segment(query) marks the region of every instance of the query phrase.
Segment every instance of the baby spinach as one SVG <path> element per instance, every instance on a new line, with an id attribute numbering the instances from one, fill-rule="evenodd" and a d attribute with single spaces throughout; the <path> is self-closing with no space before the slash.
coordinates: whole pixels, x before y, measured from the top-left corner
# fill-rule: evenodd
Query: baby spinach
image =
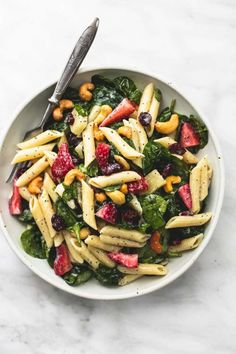
<path id="1" fill-rule="evenodd" d="M 157 264 L 161 262 L 165 259 L 165 255 L 161 254 L 157 254 L 154 250 L 153 251 L 148 243 L 145 246 L 136 250 L 138 254 L 138 259 L 140 263 L 152 263 Z"/>
<path id="2" fill-rule="evenodd" d="M 77 104 L 76 103 L 74 107 L 77 112 L 80 116 L 87 116 L 88 114 L 88 107 L 87 107 Z"/>
<path id="3" fill-rule="evenodd" d="M 47 258 L 48 263 L 52 269 L 54 267 L 54 263 L 56 256 L 56 247 L 52 246 L 54 247 L 51 247 L 48 253 Z"/>
<path id="4" fill-rule="evenodd" d="M 64 189 L 65 189 L 62 195 L 62 199 L 67 202 L 73 199 L 77 200 L 78 194 L 78 188 L 77 183 L 75 180 L 71 185 L 67 186 L 68 185 L 63 184 Z"/>
<path id="5" fill-rule="evenodd" d="M 116 184 L 118 185 L 114 185 L 106 187 L 103 188 L 104 191 L 109 192 L 114 191 L 120 189 L 121 185 L 122 184 Z"/>
<path id="6" fill-rule="evenodd" d="M 53 124 L 49 125 L 47 129 L 54 130 L 61 132 L 65 131 L 68 127 L 67 123 L 63 120 L 62 121 L 51 123 Z"/>
<path id="7" fill-rule="evenodd" d="M 95 88 L 93 91 L 93 95 L 92 104 L 101 105 L 108 105 L 112 107 L 113 109 L 121 102 L 124 97 L 122 93 L 117 87 L 113 81 L 100 75 L 94 75 L 92 78 L 92 82 L 95 86 Z"/>
<path id="8" fill-rule="evenodd" d="M 99 171 L 98 165 L 96 161 L 93 162 L 87 167 L 84 166 L 84 164 L 80 164 L 79 167 L 80 171 L 84 173 L 90 177 L 96 177 L 98 175 Z"/>
<path id="9" fill-rule="evenodd" d="M 140 197 L 139 200 L 141 204 L 143 212 L 143 217 L 147 224 L 148 223 L 153 230 L 156 230 L 163 226 L 165 223 L 163 216 L 165 213 L 167 208 L 167 204 L 168 204 L 165 200 L 165 199 L 158 195 L 154 194 L 151 194 L 144 197 Z"/>
<path id="10" fill-rule="evenodd" d="M 125 124 L 123 124 L 123 121 L 122 121 L 118 121 L 120 122 L 116 122 L 109 125 L 109 128 L 115 130 L 116 130 Z"/>
<path id="11" fill-rule="evenodd" d="M 74 264 L 71 270 L 64 275 L 63 274 L 63 278 L 68 285 L 72 286 L 79 285 L 86 282 L 93 276 L 93 272 L 85 265 L 82 265 Z"/>
<path id="12" fill-rule="evenodd" d="M 21 234 L 21 243 L 23 248 L 26 253 L 35 258 L 44 259 L 47 257 L 47 247 L 42 235 L 36 225 L 28 225 L 27 229 Z"/>
<path id="13" fill-rule="evenodd" d="M 118 76 L 120 77 L 116 77 L 113 81 L 119 89 L 123 94 L 124 96 L 128 98 L 132 101 L 138 104 L 140 101 L 142 93 L 141 92 L 136 86 L 133 81 L 129 78 L 125 76 Z"/>
<path id="14" fill-rule="evenodd" d="M 160 102 L 161 102 L 162 97 L 162 93 L 159 89 L 155 89 L 154 92 L 155 97 L 159 103 Z"/>
<path id="15" fill-rule="evenodd" d="M 99 269 L 94 270 L 94 274 L 97 280 L 101 283 L 106 286 L 111 286 L 118 285 L 119 280 L 123 277 L 123 274 L 116 268 L 110 268 L 106 266 L 100 264 L 98 268 Z"/>
<path id="16" fill-rule="evenodd" d="M 32 214 L 29 209 L 24 209 L 23 211 L 18 218 L 19 221 L 26 223 L 28 223 L 34 220 Z"/>

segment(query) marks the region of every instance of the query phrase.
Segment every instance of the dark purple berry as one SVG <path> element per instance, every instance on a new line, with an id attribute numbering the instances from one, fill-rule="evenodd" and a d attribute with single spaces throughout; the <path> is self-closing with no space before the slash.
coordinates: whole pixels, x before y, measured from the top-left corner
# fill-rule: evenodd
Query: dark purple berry
<path id="1" fill-rule="evenodd" d="M 66 228 L 66 226 L 64 220 L 59 215 L 55 214 L 54 214 L 51 219 L 52 226 L 55 230 L 56 231 L 60 231 Z"/>
<path id="2" fill-rule="evenodd" d="M 139 116 L 139 120 L 142 126 L 149 126 L 152 118 L 151 114 L 147 112 L 142 112 Z"/>
<path id="3" fill-rule="evenodd" d="M 173 168 L 172 163 L 171 165 L 170 163 L 166 165 L 163 169 L 161 173 L 162 177 L 165 178 L 170 175 L 171 175 L 173 171 Z"/>
<path id="4" fill-rule="evenodd" d="M 189 216 L 193 214 L 189 211 L 187 210 L 185 211 L 183 211 L 178 214 L 181 216 Z"/>
<path id="5" fill-rule="evenodd" d="M 75 120 L 72 113 L 70 113 L 72 112 L 68 113 L 66 117 L 65 122 L 70 125 L 73 125 Z"/>
<path id="6" fill-rule="evenodd" d="M 138 211 L 136 211 L 132 209 L 127 209 L 129 210 L 126 210 L 122 212 L 122 216 L 121 216 L 123 221 L 133 225 L 137 225 L 139 216 L 137 212 Z"/>
<path id="7" fill-rule="evenodd" d="M 72 158 L 73 164 L 76 165 L 74 166 L 79 165 L 80 161 L 79 157 L 72 155 Z"/>
<path id="8" fill-rule="evenodd" d="M 172 241 L 172 244 L 175 245 L 179 245 L 181 243 L 181 239 L 176 239 Z"/>
<path id="9" fill-rule="evenodd" d="M 15 176 L 17 178 L 18 178 L 28 169 L 26 168 L 20 168 L 18 169 L 17 170 Z"/>
<path id="10" fill-rule="evenodd" d="M 186 149 L 182 147 L 181 147 L 180 143 L 173 143 L 175 144 L 171 144 L 169 147 L 169 151 L 173 154 L 183 155 L 186 151 Z"/>
<path id="11" fill-rule="evenodd" d="M 74 147 L 75 147 L 79 144 L 80 140 L 75 134 L 71 133 L 68 135 L 68 140 L 69 144 L 73 146 Z"/>
<path id="12" fill-rule="evenodd" d="M 104 175 L 110 175 L 114 173 L 116 173 L 122 171 L 122 166 L 117 163 L 111 163 L 106 166 L 102 168 L 102 171 Z"/>

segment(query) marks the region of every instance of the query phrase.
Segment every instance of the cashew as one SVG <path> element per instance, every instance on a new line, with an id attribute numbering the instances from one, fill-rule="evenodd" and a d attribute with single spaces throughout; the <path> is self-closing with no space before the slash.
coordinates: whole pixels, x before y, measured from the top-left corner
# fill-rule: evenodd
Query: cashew
<path id="1" fill-rule="evenodd" d="M 102 141 L 106 138 L 105 137 L 101 130 L 99 130 L 98 125 L 97 123 L 94 123 L 93 131 L 94 133 L 94 138 L 98 141 Z"/>
<path id="2" fill-rule="evenodd" d="M 120 126 L 122 127 L 118 128 L 118 131 L 117 131 L 119 135 L 126 136 L 129 140 L 132 136 L 132 128 L 127 126 Z"/>
<path id="3" fill-rule="evenodd" d="M 172 114 L 169 121 L 165 122 L 158 122 L 155 124 L 155 128 L 157 131 L 158 132 L 162 134 L 169 134 L 175 131 L 177 128 L 179 124 L 179 118 L 177 114 Z"/>
<path id="4" fill-rule="evenodd" d="M 80 238 L 83 240 L 87 238 L 90 234 L 90 231 L 88 227 L 83 227 L 80 231 Z"/>
<path id="5" fill-rule="evenodd" d="M 100 112 L 97 116 L 94 121 L 94 123 L 97 123 L 97 125 L 101 124 L 104 119 L 112 112 L 112 108 L 108 105 L 105 105 L 101 106 L 101 108 Z"/>
<path id="6" fill-rule="evenodd" d="M 43 185 L 43 178 L 39 176 L 35 178 L 29 183 L 28 187 L 28 191 L 32 194 L 39 194 L 41 193 L 41 189 Z"/>
<path id="7" fill-rule="evenodd" d="M 126 201 L 125 194 L 119 191 L 120 190 L 116 190 L 111 192 L 106 192 L 107 196 L 116 204 L 118 205 L 122 205 L 125 204 Z"/>
<path id="8" fill-rule="evenodd" d="M 64 110 L 71 109 L 75 106 L 74 105 L 72 101 L 67 99 L 64 99 L 59 101 L 59 106 L 53 110 L 53 118 L 55 121 L 59 121 L 63 119 L 63 114 Z"/>
<path id="9" fill-rule="evenodd" d="M 125 194 L 128 194 L 128 188 L 127 184 L 123 183 L 125 184 L 122 184 L 121 188 L 120 186 L 120 191 Z"/>
<path id="10" fill-rule="evenodd" d="M 91 83 L 87 82 L 87 83 L 82 84 L 79 89 L 79 95 L 82 101 L 90 101 L 92 98 L 92 93 L 89 91 L 92 91 L 95 87 L 93 83 Z"/>
<path id="11" fill-rule="evenodd" d="M 125 170 L 130 170 L 130 166 L 129 164 L 122 156 L 118 155 L 114 155 L 114 157 L 115 161 L 121 165 L 124 169 Z"/>
<path id="12" fill-rule="evenodd" d="M 84 180 L 85 178 L 85 174 L 79 170 L 77 169 L 73 169 L 69 171 L 65 176 L 64 181 L 63 183 L 67 186 L 71 185 L 75 178 L 79 181 Z"/>
<path id="13" fill-rule="evenodd" d="M 166 193 L 169 193 L 173 191 L 173 187 L 172 184 L 177 184 L 181 182 L 181 177 L 179 176 L 170 175 L 172 176 L 168 176 L 165 181 L 166 181 L 166 184 L 164 185 L 164 189 Z"/>
<path id="14" fill-rule="evenodd" d="M 103 203 L 106 199 L 106 194 L 102 192 L 98 192 L 100 193 L 95 193 L 95 200 L 99 203 Z"/>

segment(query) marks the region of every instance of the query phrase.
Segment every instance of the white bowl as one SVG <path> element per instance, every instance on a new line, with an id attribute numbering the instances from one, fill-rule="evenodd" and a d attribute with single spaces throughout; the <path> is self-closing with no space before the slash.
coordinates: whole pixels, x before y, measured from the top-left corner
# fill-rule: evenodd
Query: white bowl
<path id="1" fill-rule="evenodd" d="M 11 185 L 4 183 L 11 169 L 10 162 L 15 153 L 16 145 L 21 140 L 26 130 L 36 125 L 40 120 L 44 112 L 47 105 L 47 100 L 51 95 L 55 84 L 51 85 L 38 93 L 18 110 L 14 117 L 2 144 L 0 158 L 1 173 L 0 176 L 0 206 L 1 212 L 0 223 L 3 231 L 8 242 L 19 258 L 34 272 L 47 282 L 59 288 L 72 294 L 86 298 L 97 299 L 121 299 L 133 297 L 148 293 L 161 288 L 172 282 L 187 270 L 192 265 L 202 252 L 207 245 L 214 231 L 221 209 L 224 191 L 224 171 L 221 153 L 218 142 L 207 120 L 190 104 L 188 100 L 169 84 L 157 78 L 155 74 L 148 74 L 132 70 L 112 68 L 97 68 L 99 69 L 81 70 L 73 80 L 72 86 L 77 87 L 84 81 L 90 81 L 91 76 L 98 73 L 109 77 L 122 75 L 126 75 L 135 81 L 135 83 L 142 89 L 147 83 L 152 82 L 163 92 L 163 98 L 162 107 L 167 106 L 172 98 L 177 98 L 176 110 L 183 113 L 188 114 L 192 113 L 200 116 L 207 125 L 209 129 L 209 141 L 207 145 L 199 154 L 201 156 L 207 153 L 210 161 L 213 167 L 214 175 L 208 200 L 206 210 L 213 212 L 213 218 L 207 226 L 205 232 L 205 238 L 198 248 L 190 252 L 185 253 L 182 257 L 171 260 L 168 266 L 169 273 L 164 277 L 144 277 L 124 287 L 118 287 L 108 288 L 101 285 L 95 280 L 90 281 L 80 286 L 75 287 L 71 287 L 64 282 L 60 277 L 56 276 L 46 261 L 33 258 L 25 253 L 21 247 L 20 240 L 20 235 L 24 228 L 15 218 L 9 215 L 8 210 L 8 201 L 11 190 Z"/>

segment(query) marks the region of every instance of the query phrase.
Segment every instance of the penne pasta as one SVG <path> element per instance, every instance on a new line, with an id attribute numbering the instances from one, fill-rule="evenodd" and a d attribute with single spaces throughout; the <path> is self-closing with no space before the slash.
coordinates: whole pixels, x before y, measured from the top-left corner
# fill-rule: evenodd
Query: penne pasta
<path id="1" fill-rule="evenodd" d="M 140 275 L 166 275 L 167 273 L 167 268 L 164 266 L 160 264 L 150 264 L 140 263 L 137 268 L 126 268 L 128 267 L 119 266 L 117 267 L 120 272 L 125 274 Z"/>
<path id="2" fill-rule="evenodd" d="M 194 167 L 190 173 L 190 177 L 189 182 L 192 199 L 192 207 L 191 209 L 192 213 L 196 214 L 197 213 L 200 211 L 200 173 L 201 171 L 199 166 L 197 165 L 198 166 Z"/>
<path id="3" fill-rule="evenodd" d="M 27 170 L 17 179 L 16 184 L 17 187 L 22 187 L 26 185 L 32 180 L 36 177 L 42 172 L 49 166 L 49 163 L 46 157 L 44 156 L 41 158 L 33 165 Z"/>
<path id="4" fill-rule="evenodd" d="M 115 246 L 103 243 L 100 238 L 100 237 L 93 235 L 89 236 L 88 236 L 85 241 L 86 244 L 95 248 L 98 248 L 105 251 L 110 252 L 118 252 L 120 249 L 120 247 Z"/>
<path id="5" fill-rule="evenodd" d="M 33 217 L 45 241 L 48 248 L 51 248 L 53 244 L 53 240 L 50 235 L 49 230 L 47 226 L 46 221 L 43 214 L 38 200 L 36 196 L 32 196 L 30 199 L 29 203 L 29 207 Z"/>
<path id="6" fill-rule="evenodd" d="M 142 211 L 143 213 L 141 205 L 138 199 L 135 194 L 133 194 L 131 193 L 132 199 L 129 201 L 129 205 L 135 210 L 136 210 L 139 215 L 142 215 Z"/>
<path id="7" fill-rule="evenodd" d="M 170 219 L 165 226 L 166 229 L 177 228 L 183 227 L 200 226 L 205 224 L 211 219 L 212 215 L 211 211 L 206 213 L 196 214 L 197 215 L 189 216 L 175 216 Z"/>
<path id="8" fill-rule="evenodd" d="M 63 231 L 63 235 L 67 246 L 70 253 L 75 263 L 79 263 L 80 264 L 84 263 L 84 259 L 83 258 L 80 254 L 78 250 L 78 248 L 80 248 L 76 239 L 67 231 Z"/>
<path id="9" fill-rule="evenodd" d="M 100 238 L 103 243 L 105 243 L 116 246 L 121 247 L 129 247 L 140 248 L 144 246 L 145 244 L 145 242 L 141 243 L 136 241 L 132 241 L 127 239 L 116 237 L 106 235 L 102 234 L 100 234 Z"/>
<path id="10" fill-rule="evenodd" d="M 62 135 L 59 140 L 57 144 L 58 148 L 58 150 L 63 143 L 69 144 L 68 143 L 66 136 L 64 132 L 62 132 Z"/>
<path id="11" fill-rule="evenodd" d="M 82 134 L 83 142 L 83 146 L 84 162 L 84 166 L 87 167 L 92 163 L 95 158 L 95 145 L 93 128 L 94 124 L 93 122 L 90 122 L 85 129 Z"/>
<path id="12" fill-rule="evenodd" d="M 110 128 L 104 127 L 100 128 L 100 129 L 107 139 L 107 140 L 111 142 L 124 157 L 131 160 L 135 160 L 136 158 L 143 157 L 143 155 L 139 152 L 134 149 L 127 143 L 126 143 L 124 139 L 122 139 L 120 135 L 114 130 Z"/>
<path id="13" fill-rule="evenodd" d="M 57 153 L 56 153 L 52 151 L 45 151 L 44 153 L 48 161 L 50 166 L 52 166 L 57 157 Z"/>
<path id="14" fill-rule="evenodd" d="M 73 115 L 74 121 L 72 125 L 70 125 L 70 129 L 72 133 L 79 137 L 80 137 L 85 128 L 86 128 L 88 119 L 87 116 L 83 116 L 78 113 L 76 109 L 73 109 L 72 113 Z"/>
<path id="15" fill-rule="evenodd" d="M 21 143 L 17 144 L 17 147 L 21 149 L 27 149 L 43 145 L 48 143 L 49 142 L 61 137 L 64 134 L 55 130 L 47 130 L 42 133 L 36 136 L 31 139 L 25 141 Z"/>
<path id="16" fill-rule="evenodd" d="M 141 243 L 146 241 L 148 240 L 150 236 L 146 234 L 144 234 L 140 232 L 135 230 L 131 230 L 123 229 L 118 227 L 110 226 L 104 226 L 100 231 L 101 235 L 106 235 L 122 238 L 133 241 L 141 242 Z"/>
<path id="17" fill-rule="evenodd" d="M 50 236 L 53 238 L 54 238 L 56 234 L 56 230 L 54 229 L 52 225 L 51 220 L 52 217 L 55 213 L 52 206 L 49 196 L 45 188 L 43 188 L 42 192 L 38 199 L 39 201 L 40 206 L 49 231 Z"/>
<path id="18" fill-rule="evenodd" d="M 27 187 L 21 187 L 19 188 L 19 192 L 21 196 L 21 197 L 29 202 L 30 199 L 32 195 L 28 190 Z"/>
<path id="19" fill-rule="evenodd" d="M 145 178 L 148 183 L 148 187 L 147 191 L 146 191 L 140 194 L 146 195 L 150 194 L 154 192 L 158 189 L 165 185 L 166 183 L 165 179 L 163 178 L 159 172 L 155 169 L 145 176 Z"/>
<path id="20" fill-rule="evenodd" d="M 198 159 L 195 155 L 190 152 L 191 151 L 186 150 L 186 151 L 183 155 L 183 161 L 186 163 L 191 165 L 192 164 L 197 164 L 199 160 Z"/>
<path id="21" fill-rule="evenodd" d="M 82 202 L 83 218 L 86 223 L 94 229 L 97 230 L 97 228 L 94 210 L 94 192 L 92 188 L 84 181 L 83 180 L 81 181 L 82 185 Z"/>
<path id="22" fill-rule="evenodd" d="M 200 167 L 200 201 L 202 201 L 207 197 L 208 193 L 208 169 L 207 156 L 204 156 L 199 162 L 197 166 Z"/>
<path id="23" fill-rule="evenodd" d="M 56 247 L 58 247 L 63 243 L 64 239 L 63 232 L 57 232 L 53 239 L 54 245 Z"/>
<path id="24" fill-rule="evenodd" d="M 151 137 L 153 133 L 154 129 L 154 128 L 158 114 L 160 105 L 160 103 L 156 98 L 154 93 L 152 99 L 150 106 L 149 111 L 148 111 L 152 118 L 150 123 L 149 127 L 146 128 L 147 133 L 148 137 Z"/>
<path id="25" fill-rule="evenodd" d="M 95 187 L 100 188 L 104 188 L 108 186 L 119 184 L 123 184 L 129 182 L 136 181 L 142 178 L 141 177 L 138 173 L 137 173 L 133 171 L 122 171 L 124 172 L 115 173 L 109 176 L 100 176 L 92 178 L 89 180 L 89 184 L 93 185 Z"/>
<path id="26" fill-rule="evenodd" d="M 139 151 L 139 138 L 137 130 L 135 125 L 133 125 L 130 121 L 124 120 L 123 121 L 125 126 L 127 126 L 131 128 L 132 132 L 132 141 L 134 145 L 136 150 Z M 141 158 L 137 158 L 131 161 L 136 165 L 140 167 L 142 167 L 142 160 Z"/>
<path id="27" fill-rule="evenodd" d="M 96 118 L 100 112 L 101 110 L 101 106 L 97 105 L 94 105 L 91 110 L 89 115 L 88 120 L 89 122 L 93 122 Z"/>
<path id="28" fill-rule="evenodd" d="M 83 145 L 83 141 L 82 141 L 76 146 L 75 150 L 81 160 L 82 159 L 84 158 Z"/>
<path id="29" fill-rule="evenodd" d="M 145 146 L 148 142 L 148 140 L 147 135 L 145 130 L 138 120 L 136 119 L 130 118 L 129 120 L 131 123 L 133 127 L 135 127 L 136 130 L 138 135 L 139 147 L 139 151 L 142 152 L 143 152 Z"/>
<path id="30" fill-rule="evenodd" d="M 44 156 L 45 151 L 50 151 L 54 148 L 55 144 L 53 143 L 51 144 L 49 144 L 31 148 L 25 150 L 21 150 L 17 152 L 15 156 L 11 162 L 11 164 L 19 163 L 25 161 L 32 160 Z"/>
<path id="31" fill-rule="evenodd" d="M 176 143 L 176 141 L 170 137 L 168 136 L 165 137 L 157 139 L 154 139 L 154 142 L 157 143 L 158 143 L 167 148 L 171 145 L 175 143 Z"/>
<path id="32" fill-rule="evenodd" d="M 149 83 L 144 89 L 140 102 L 138 112 L 138 118 L 140 114 L 140 113 L 144 112 L 148 112 L 150 107 L 154 92 L 154 87 L 153 83 Z"/>
<path id="33" fill-rule="evenodd" d="M 128 274 L 126 275 L 122 278 L 119 280 L 118 285 L 120 286 L 124 286 L 142 277 L 142 275 L 140 274 Z"/>
<path id="34" fill-rule="evenodd" d="M 88 249 L 101 263 L 110 268 L 114 268 L 116 264 L 108 257 L 107 253 L 100 249 L 96 248 L 95 248 L 92 246 L 88 246 Z"/>
<path id="35" fill-rule="evenodd" d="M 198 247 L 201 242 L 202 242 L 204 236 L 202 233 L 195 236 L 185 239 L 182 240 L 180 244 L 171 246 L 169 247 L 169 251 L 172 252 L 181 252 L 191 250 Z"/>
<path id="36" fill-rule="evenodd" d="M 75 239 L 71 239 L 72 244 L 73 242 L 73 247 L 77 250 L 80 255 L 92 268 L 96 269 L 99 267 L 99 263 L 100 263 L 98 259 L 90 252 L 88 248 L 84 243 L 85 242 L 81 241 L 81 246 L 78 245 L 78 241 Z"/>
<path id="37" fill-rule="evenodd" d="M 55 191 L 56 186 L 52 179 L 51 178 L 48 173 L 45 173 L 44 176 L 43 186 L 54 203 L 57 201 L 58 197 L 57 193 Z"/>

